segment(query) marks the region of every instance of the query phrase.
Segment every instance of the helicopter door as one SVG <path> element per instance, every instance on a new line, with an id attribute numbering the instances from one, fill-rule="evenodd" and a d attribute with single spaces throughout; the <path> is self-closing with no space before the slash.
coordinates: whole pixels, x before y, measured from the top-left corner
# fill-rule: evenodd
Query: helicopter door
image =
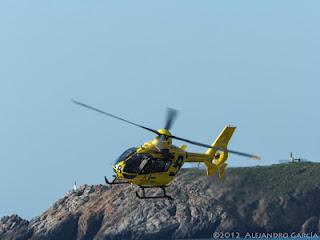
<path id="1" fill-rule="evenodd" d="M 165 171 L 165 168 L 166 164 L 164 160 L 162 159 L 157 159 L 156 161 L 155 159 L 152 169 L 152 171 L 150 172 L 155 173 L 160 173 Z"/>
<path id="2" fill-rule="evenodd" d="M 172 162 L 170 159 L 169 161 L 161 159 L 154 159 L 148 158 L 150 159 L 146 159 L 142 160 L 139 168 L 141 169 L 141 173 L 144 174 L 155 173 L 159 173 L 168 171 L 168 170 L 172 163 Z"/>

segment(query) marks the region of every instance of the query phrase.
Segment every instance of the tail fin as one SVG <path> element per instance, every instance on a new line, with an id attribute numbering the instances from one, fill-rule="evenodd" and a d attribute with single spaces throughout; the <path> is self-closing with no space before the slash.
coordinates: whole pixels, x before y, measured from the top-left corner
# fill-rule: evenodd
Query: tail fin
<path id="1" fill-rule="evenodd" d="M 215 159 L 215 163 L 206 161 L 205 164 L 207 168 L 207 175 L 215 175 L 218 170 L 220 178 L 221 179 L 225 178 L 224 177 L 225 168 L 227 167 L 226 161 L 228 157 L 228 152 L 223 152 L 215 150 L 216 149 L 209 148 L 206 152 L 206 154 L 210 156 L 213 159 Z M 229 142 L 236 128 L 237 127 L 226 126 L 222 131 L 215 141 L 213 142 L 211 146 L 216 147 L 223 148 L 227 148 Z"/>

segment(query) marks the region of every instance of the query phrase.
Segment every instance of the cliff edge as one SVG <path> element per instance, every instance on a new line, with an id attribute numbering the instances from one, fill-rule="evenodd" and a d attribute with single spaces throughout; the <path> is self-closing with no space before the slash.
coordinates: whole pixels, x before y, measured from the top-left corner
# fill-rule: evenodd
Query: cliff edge
<path id="1" fill-rule="evenodd" d="M 65 239 L 69 240 L 92 239 L 161 239 L 212 238 L 214 232 L 236 232 L 244 236 L 247 232 L 258 233 L 293 233 L 320 233 L 320 163 L 293 163 L 259 167 L 228 168 L 226 174 L 226 179 L 222 182 L 216 177 L 206 177 L 204 170 L 192 169 L 183 169 L 168 189 L 168 193 L 175 197 L 174 201 L 163 199 L 140 200 L 136 198 L 135 191 L 139 188 L 131 185 L 113 186 L 97 185 L 93 186 L 85 185 L 75 191 L 71 191 L 55 203 L 41 215 L 29 221 L 22 219 L 16 215 L 3 217 L 0 221 L 0 240 L 15 239 Z"/>

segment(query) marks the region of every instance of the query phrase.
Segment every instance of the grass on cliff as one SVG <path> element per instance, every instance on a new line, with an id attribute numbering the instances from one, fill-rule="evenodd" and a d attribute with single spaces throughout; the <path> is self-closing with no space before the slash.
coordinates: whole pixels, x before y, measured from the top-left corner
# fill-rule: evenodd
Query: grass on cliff
<path id="1" fill-rule="evenodd" d="M 243 167 L 237 167 L 227 168 L 226 173 L 225 184 L 229 185 L 236 189 L 248 189 L 248 191 L 261 191 L 273 193 L 292 194 L 298 192 L 307 192 L 313 189 L 320 187 L 320 163 L 302 162 L 304 163 L 296 163 L 276 164 L 269 166 Z M 191 171 L 197 175 L 203 176 L 204 172 L 203 170 L 193 169 L 183 170 L 186 171 Z"/>

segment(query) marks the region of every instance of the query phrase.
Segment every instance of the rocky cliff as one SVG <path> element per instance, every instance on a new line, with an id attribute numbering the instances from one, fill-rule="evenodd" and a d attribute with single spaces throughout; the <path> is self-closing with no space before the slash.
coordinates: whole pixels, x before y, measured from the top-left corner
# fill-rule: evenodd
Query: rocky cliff
<path id="1" fill-rule="evenodd" d="M 133 186 L 106 186 L 102 185 L 90 186 L 86 185 L 81 187 L 76 191 L 72 191 L 58 201 L 40 216 L 28 221 L 22 219 L 16 215 L 3 217 L 0 222 L 0 239 L 60 239 L 152 239 L 212 238 L 214 232 L 235 232 L 243 235 L 248 232 L 257 233 L 264 233 L 271 232 L 278 233 L 291 232 L 311 233 L 320 233 L 320 163 L 297 163 L 295 164 L 282 164 L 265 167 L 235 168 L 228 168 L 225 181 L 221 181 L 216 177 L 207 177 L 203 170 L 193 169 L 183 169 L 168 189 L 168 193 L 175 197 L 174 201 L 161 199 L 143 200 L 137 199 L 134 193 L 137 187 Z"/>

